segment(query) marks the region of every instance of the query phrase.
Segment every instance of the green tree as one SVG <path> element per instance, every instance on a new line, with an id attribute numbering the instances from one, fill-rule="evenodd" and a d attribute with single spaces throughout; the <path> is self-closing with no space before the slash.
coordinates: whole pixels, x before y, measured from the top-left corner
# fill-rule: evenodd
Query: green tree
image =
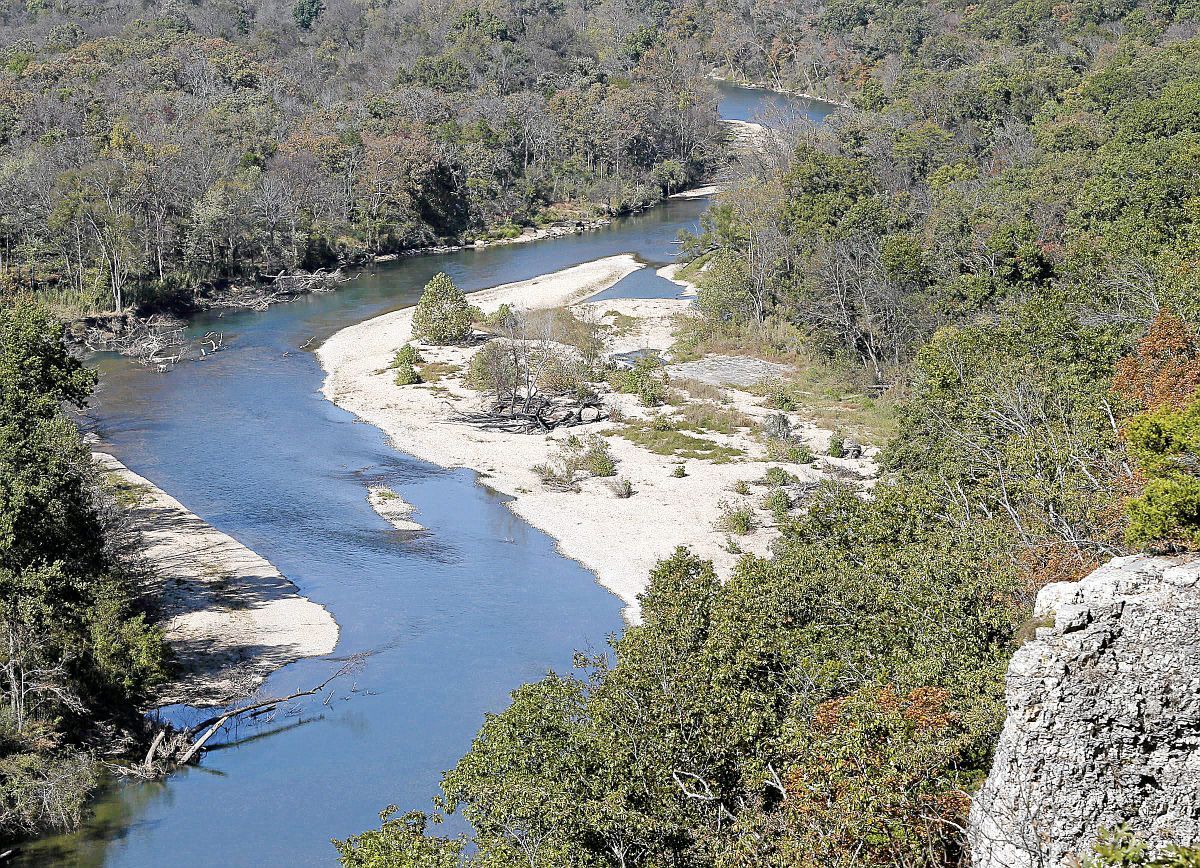
<path id="1" fill-rule="evenodd" d="M 320 0 L 297 0 L 292 10 L 292 16 L 298 28 L 309 31 L 324 9 L 324 3 Z"/>
<path id="2" fill-rule="evenodd" d="M 0 835 L 70 824 L 78 819 L 82 803 L 97 777 L 91 760 L 72 740 L 101 721 L 136 718 L 136 707 L 163 676 L 164 650 L 161 631 L 150 625 L 143 609 L 138 578 L 111 546 L 111 530 L 98 503 L 102 498 L 88 452 L 61 405 L 84 406 L 96 379 L 63 345 L 61 327 L 43 308 L 27 301 L 12 301 L 0 310 L 0 689 L 4 701 L 0 711 L 0 800 L 4 805 Z"/>
<path id="3" fill-rule="evenodd" d="M 443 273 L 438 273 L 426 284 L 413 314 L 413 328 L 415 336 L 435 344 L 450 344 L 463 341 L 470 335 L 474 312 L 462 291 L 458 289 L 450 277 Z"/>
<path id="4" fill-rule="evenodd" d="M 1138 415 L 1127 422 L 1125 429 L 1126 448 L 1145 481 L 1143 491 L 1128 503 L 1129 524 L 1126 537 L 1131 545 L 1142 547 L 1156 545 L 1180 545 L 1187 548 L 1200 548 L 1200 409 L 1200 396 L 1180 410 L 1166 408 Z"/>
<path id="5" fill-rule="evenodd" d="M 348 868 L 459 868 L 464 864 L 463 853 L 466 842 L 464 838 L 450 839 L 426 834 L 429 818 L 420 811 L 408 812 L 396 818 L 397 809 L 393 804 L 380 813 L 381 827 L 343 840 L 333 840 L 342 864 Z"/>

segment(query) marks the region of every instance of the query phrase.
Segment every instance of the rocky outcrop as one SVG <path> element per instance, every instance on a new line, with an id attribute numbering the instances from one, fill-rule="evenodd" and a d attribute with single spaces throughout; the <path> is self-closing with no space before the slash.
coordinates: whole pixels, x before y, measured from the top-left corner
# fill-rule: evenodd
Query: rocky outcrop
<path id="1" fill-rule="evenodd" d="M 1039 593 L 1035 615 L 1046 623 L 1012 658 L 1007 677 L 1007 716 L 991 773 L 972 807 L 970 836 L 976 868 L 1026 868 L 1075 864 L 1078 854 L 1087 853 L 1099 830 L 1126 824 L 1140 837 L 1156 844 L 1200 842 L 1200 558 L 1136 556 L 1116 559 L 1079 582 L 1049 585 Z"/>

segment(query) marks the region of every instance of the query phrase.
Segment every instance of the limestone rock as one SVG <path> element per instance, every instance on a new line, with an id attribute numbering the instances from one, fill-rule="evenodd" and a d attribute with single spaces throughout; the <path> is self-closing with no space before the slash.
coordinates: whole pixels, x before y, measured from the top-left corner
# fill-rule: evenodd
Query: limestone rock
<path id="1" fill-rule="evenodd" d="M 1200 842 L 1200 558 L 1138 556 L 1118 558 L 1078 582 L 1049 585 L 1039 593 L 1035 616 L 1054 622 L 1016 652 L 1009 666 L 1006 687 L 1008 714 L 990 775 L 971 809 L 970 837 L 975 868 L 1026 868 L 1069 865 L 1089 850 L 1099 830 L 1124 824 L 1153 844 Z"/>

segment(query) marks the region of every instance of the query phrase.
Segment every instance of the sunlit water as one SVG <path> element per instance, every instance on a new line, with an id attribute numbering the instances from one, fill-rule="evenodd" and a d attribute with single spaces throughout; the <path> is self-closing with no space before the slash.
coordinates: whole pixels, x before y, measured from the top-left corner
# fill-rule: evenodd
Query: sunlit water
<path id="1" fill-rule="evenodd" d="M 297 349 L 314 337 L 313 346 L 343 327 L 412 303 L 429 276 L 444 270 L 467 291 L 519 280 L 613 254 L 632 253 L 655 267 L 672 261 L 679 230 L 696 228 L 706 200 L 676 200 L 597 232 L 493 249 L 408 258 L 364 273 L 342 289 L 262 311 L 203 315 L 192 324 L 191 332 L 221 331 L 226 350 L 162 376 L 118 357 L 99 358 L 102 380 L 88 423 L 118 457 L 211 523 L 270 560 L 309 597 L 327 607 L 342 628 L 334 659 L 301 660 L 274 673 L 262 690 L 279 694 L 319 682 L 349 654 L 372 652 L 363 670 L 336 685 L 332 700 L 303 702 L 298 714 L 234 731 L 196 766 L 160 782 L 114 784 L 97 801 L 92 819 L 76 834 L 45 839 L 24 849 L 23 864 L 95 866 L 263 866 L 328 865 L 336 859 L 329 840 L 376 826 L 381 807 L 428 808 L 442 773 L 466 751 L 486 712 L 503 709 L 513 688 L 554 668 L 567 671 L 574 650 L 602 650 L 609 635 L 621 629 L 621 603 L 579 565 L 557 553 L 552 540 L 515 517 L 471 472 L 440 469 L 397 452 L 380 432 L 321 398 L 323 374 L 313 354 Z M 371 510 L 365 488 L 374 481 L 389 484 L 415 505 L 424 533 L 399 533 Z M 627 278 L 606 295 L 654 297 L 679 292 L 646 268 Z M 722 86 L 724 117 L 750 120 L 768 93 Z M 187 720 L 210 712 L 170 709 L 171 717 Z M 461 820 L 441 828 L 461 832 Z"/>

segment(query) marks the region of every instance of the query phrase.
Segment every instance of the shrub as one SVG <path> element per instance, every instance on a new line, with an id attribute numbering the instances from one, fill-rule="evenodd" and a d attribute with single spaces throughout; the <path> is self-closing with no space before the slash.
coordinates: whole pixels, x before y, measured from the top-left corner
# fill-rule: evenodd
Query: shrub
<path id="1" fill-rule="evenodd" d="M 772 387 L 767 396 L 767 405 L 774 409 L 787 412 L 796 410 L 796 403 L 789 393 L 788 393 L 781 383 Z"/>
<path id="2" fill-rule="evenodd" d="M 808 446 L 802 443 L 773 441 L 768 444 L 768 452 L 770 460 L 799 464 L 805 464 L 812 463 L 816 457 Z"/>
<path id="3" fill-rule="evenodd" d="M 1127 423 L 1125 434 L 1128 453 L 1147 482 L 1142 493 L 1128 502 L 1129 524 L 1126 537 L 1131 545 L 1145 546 L 1162 541 L 1200 548 L 1200 475 L 1196 471 L 1200 458 L 1200 396 L 1182 410 L 1163 409 L 1136 416 Z"/>
<path id="4" fill-rule="evenodd" d="M 610 477 L 616 474 L 616 461 L 612 456 L 607 443 L 597 435 L 593 435 L 588 442 L 588 447 L 582 458 L 582 466 L 594 477 Z"/>
<path id="5" fill-rule="evenodd" d="M 731 486 L 731 490 L 736 493 L 742 495 L 748 495 L 750 492 L 750 488 L 748 482 L 744 480 L 738 480 Z"/>
<path id="6" fill-rule="evenodd" d="M 410 344 L 406 344 L 395 352 L 390 368 L 399 368 L 402 364 L 414 365 L 424 361 L 417 348 Z"/>
<path id="7" fill-rule="evenodd" d="M 421 378 L 412 364 L 403 364 L 396 368 L 394 381 L 397 386 L 404 386 L 417 384 L 421 382 Z"/>
<path id="8" fill-rule="evenodd" d="M 799 478 L 780 467 L 769 467 L 765 473 L 762 483 L 769 486 L 779 486 L 798 483 Z"/>
<path id="9" fill-rule="evenodd" d="M 787 493 L 781 487 L 777 487 L 767 494 L 763 502 L 763 508 L 776 516 L 781 522 L 791 508 L 791 501 Z"/>
<path id="10" fill-rule="evenodd" d="M 685 465 L 682 463 L 675 465 L 672 476 L 676 478 L 682 478 L 687 476 Z"/>
<path id="11" fill-rule="evenodd" d="M 463 294 L 446 274 L 440 272 L 427 283 L 414 312 L 413 321 L 414 334 L 434 344 L 449 344 L 463 341 L 470 335 L 474 312 Z"/>
<path id="12" fill-rule="evenodd" d="M 620 392 L 637 395 L 644 406 L 659 406 L 667 400 L 667 377 L 657 356 L 647 355 L 638 358 L 631 370 L 613 372 L 610 378 L 611 385 Z"/>
<path id="13" fill-rule="evenodd" d="M 484 325 L 493 328 L 509 328 L 515 321 L 515 315 L 509 304 L 505 303 L 500 305 L 498 309 L 489 314 L 484 315 L 480 320 Z"/>
<path id="14" fill-rule="evenodd" d="M 580 490 L 575 478 L 576 474 L 576 467 L 562 464 L 556 465 L 550 462 L 535 464 L 529 469 L 536 474 L 545 488 L 556 491 L 569 491 L 576 492 Z"/>
<path id="15" fill-rule="evenodd" d="M 753 510 L 748 504 L 742 503 L 733 504 L 727 501 L 721 501 L 719 505 L 721 513 L 715 524 L 715 529 L 729 534 L 746 535 L 753 532 L 758 526 L 757 520 Z"/>
<path id="16" fill-rule="evenodd" d="M 845 456 L 845 438 L 836 433 L 831 437 L 827 453 L 830 457 L 841 458 Z"/>
<path id="17" fill-rule="evenodd" d="M 396 352 L 389 368 L 396 370 L 395 379 L 396 385 L 402 386 L 414 384 L 421 382 L 421 378 L 415 368 L 415 364 L 422 361 L 420 354 L 413 346 L 407 344 Z"/>
<path id="18" fill-rule="evenodd" d="M 616 462 L 609 451 L 608 444 L 598 435 L 591 435 L 586 442 L 572 434 L 560 444 L 557 455 L 550 461 L 533 466 L 531 470 L 538 475 L 543 485 L 549 489 L 561 491 L 579 491 L 577 480 L 580 473 L 586 473 L 594 477 L 613 477 L 616 471 Z"/>
<path id="19" fill-rule="evenodd" d="M 622 478 L 611 481 L 612 489 L 617 498 L 626 499 L 632 496 L 634 492 L 631 482 L 625 478 Z"/>

